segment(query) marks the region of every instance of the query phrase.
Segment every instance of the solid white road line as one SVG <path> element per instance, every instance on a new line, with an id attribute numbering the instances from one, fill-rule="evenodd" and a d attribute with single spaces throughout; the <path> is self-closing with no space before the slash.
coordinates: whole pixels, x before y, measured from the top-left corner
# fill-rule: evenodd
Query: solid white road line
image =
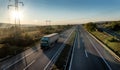
<path id="1" fill-rule="evenodd" d="M 26 66 L 23 70 L 25 70 L 35 62 L 35 61 L 34 59 L 31 63 Z"/>
<path id="2" fill-rule="evenodd" d="M 60 47 L 58 50 L 48 63 L 45 67 L 44 70 L 48 69 L 47 68 L 53 60 L 58 54 L 59 53 L 60 55 L 60 50 L 64 48 L 65 47 L 62 47 L 66 45 L 64 44 L 69 38 L 73 32 L 75 30 L 71 31 L 71 32 L 67 38 L 64 42 Z"/>
<path id="3" fill-rule="evenodd" d="M 112 69 L 108 63 L 107 62 L 102 55 L 98 50 L 94 44 L 90 39 L 88 36 L 87 37 L 93 46 L 94 48 L 98 53 L 107 66 L 109 69 L 109 70 L 113 70 Z"/>
<path id="4" fill-rule="evenodd" d="M 80 48 L 80 36 L 78 34 L 78 48 Z"/>
<path id="5" fill-rule="evenodd" d="M 85 55 L 88 59 L 88 55 L 86 49 L 85 51 Z M 84 43 L 84 39 L 80 40 L 83 42 L 81 43 Z M 83 38 L 83 34 L 81 34 L 82 39 Z M 80 32 L 82 32 L 81 30 Z M 84 45 L 84 47 L 85 47 L 85 46 Z"/>
<path id="6" fill-rule="evenodd" d="M 120 57 L 117 55 L 104 44 L 96 38 L 91 34 L 88 32 L 97 42 L 103 46 L 103 48 L 105 48 L 109 53 L 110 51 L 110 54 L 114 56 L 116 60 L 117 59 L 120 63 Z"/>
<path id="7" fill-rule="evenodd" d="M 85 49 L 85 54 L 87 58 L 88 56 L 87 51 Z"/>
<path id="8" fill-rule="evenodd" d="M 33 51 L 19 59 L 11 64 L 4 68 L 2 69 L 5 70 L 9 68 L 23 59 L 34 53 L 36 50 L 34 51 Z M 36 49 L 38 50 L 40 49 Z M 23 54 L 24 54 L 24 53 L 23 52 Z"/>
<path id="9" fill-rule="evenodd" d="M 76 33 L 75 41 L 73 47 L 71 58 L 70 63 L 69 70 L 71 70 L 72 63 L 73 61 L 74 51 L 76 43 L 77 37 L 78 35 Z"/>

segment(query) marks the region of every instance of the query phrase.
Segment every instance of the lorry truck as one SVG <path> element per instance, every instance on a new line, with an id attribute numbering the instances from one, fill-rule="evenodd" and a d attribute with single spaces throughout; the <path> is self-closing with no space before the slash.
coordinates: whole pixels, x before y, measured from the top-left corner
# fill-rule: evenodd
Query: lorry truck
<path id="1" fill-rule="evenodd" d="M 58 33 L 51 33 L 53 34 L 46 35 L 41 38 L 41 49 L 46 49 L 51 47 L 58 41 L 59 35 Z"/>

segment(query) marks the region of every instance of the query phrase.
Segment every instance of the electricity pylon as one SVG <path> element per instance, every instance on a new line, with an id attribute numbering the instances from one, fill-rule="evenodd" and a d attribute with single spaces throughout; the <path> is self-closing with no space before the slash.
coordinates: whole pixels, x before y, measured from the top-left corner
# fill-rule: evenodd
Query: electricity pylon
<path id="1" fill-rule="evenodd" d="M 46 25 L 49 26 L 51 25 L 51 20 L 46 20 Z"/>
<path id="2" fill-rule="evenodd" d="M 15 12 L 18 13 L 19 11 L 19 5 L 20 3 L 23 7 L 24 6 L 23 2 L 22 2 L 18 0 L 10 0 L 8 1 L 13 3 L 14 4 L 9 4 L 8 7 L 9 10 L 11 6 L 13 9 L 14 7 Z M 15 22 L 15 39 L 17 35 L 20 34 L 20 16 L 18 15 L 17 19 L 16 16 L 14 20 L 15 20 L 14 24 Z M 18 25 L 18 26 L 17 27 L 17 25 Z"/>

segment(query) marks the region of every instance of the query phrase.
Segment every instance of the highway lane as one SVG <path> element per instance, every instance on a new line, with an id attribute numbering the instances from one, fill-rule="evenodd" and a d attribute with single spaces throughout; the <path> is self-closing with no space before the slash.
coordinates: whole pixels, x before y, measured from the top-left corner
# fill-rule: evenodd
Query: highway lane
<path id="1" fill-rule="evenodd" d="M 22 53 L 18 55 L 17 56 L 5 61 L 1 63 L 2 65 L 1 66 L 1 70 L 23 70 L 27 65 L 28 67 L 32 64 L 37 62 L 36 61 L 40 63 L 35 65 L 37 66 L 33 67 L 34 69 L 35 70 L 38 68 L 36 67 L 40 67 L 38 70 L 41 68 L 43 68 L 43 66 L 41 65 L 46 65 L 46 64 L 51 58 L 53 56 L 60 46 L 61 44 L 62 46 L 63 41 L 67 39 L 68 36 L 74 28 L 71 29 L 67 30 L 63 32 L 63 36 L 65 36 L 60 38 L 58 43 L 57 44 L 56 43 L 54 47 L 49 49 L 46 51 L 42 51 L 41 47 L 40 49 L 40 44 L 36 44 L 36 46 L 35 47 L 25 51 L 25 52 Z M 40 62 L 36 60 L 42 60 Z M 43 63 L 45 64 L 41 64 L 42 63 Z"/>
<path id="2" fill-rule="evenodd" d="M 109 67 L 108 66 L 113 70 L 119 70 L 120 68 L 120 60 L 118 60 L 114 57 L 116 56 L 114 56 L 109 52 L 100 44 L 92 37 L 85 31 L 83 30 L 86 34 L 86 36 L 89 40 L 91 43 L 92 44 L 94 44 L 94 49 L 96 49 L 97 53 L 100 53 L 99 56 L 100 57 L 102 56 L 108 65 L 105 66 Z M 100 55 L 101 53 L 101 56 Z M 105 63 L 105 62 L 104 61 L 104 63 Z"/>
<path id="3" fill-rule="evenodd" d="M 119 70 L 120 68 L 120 63 L 119 61 L 115 59 L 115 57 L 111 55 L 108 51 L 103 48 L 101 44 L 100 44 L 87 33 L 82 27 L 83 26 L 80 26 L 77 32 L 78 33 L 77 35 L 77 39 L 75 43 L 74 50 L 73 55 L 74 53 L 73 57 L 70 57 L 74 59 L 71 59 L 71 63 L 69 67 L 69 70 Z"/>
<path id="4" fill-rule="evenodd" d="M 67 38 L 65 39 L 64 39 L 64 43 L 59 44 L 58 43 L 54 46 L 56 47 L 54 47 L 50 49 L 48 49 L 52 52 L 46 51 L 44 53 L 42 57 L 41 55 L 39 60 L 38 58 L 35 63 L 33 63 L 29 68 L 28 66 L 27 70 L 46 70 L 47 69 L 47 65 L 50 65 L 48 63 L 52 60 L 50 59 L 54 59 L 53 58 L 57 52 L 58 52 L 61 47 L 63 47 L 63 44 L 65 44 L 66 39 L 68 39 L 70 36 L 73 30 L 69 32 L 66 32 L 68 33 L 64 35 L 67 35 L 62 38 Z M 62 40 L 62 42 L 63 42 L 63 41 Z"/>

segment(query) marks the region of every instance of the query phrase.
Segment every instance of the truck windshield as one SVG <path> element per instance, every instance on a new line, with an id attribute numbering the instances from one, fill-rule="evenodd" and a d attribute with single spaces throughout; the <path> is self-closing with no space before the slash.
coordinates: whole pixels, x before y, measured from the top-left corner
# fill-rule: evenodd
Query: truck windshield
<path id="1" fill-rule="evenodd" d="M 49 42 L 45 40 L 41 40 L 41 43 L 47 43 Z"/>
<path id="2" fill-rule="evenodd" d="M 48 38 L 44 37 L 41 39 L 41 43 L 48 43 Z"/>

